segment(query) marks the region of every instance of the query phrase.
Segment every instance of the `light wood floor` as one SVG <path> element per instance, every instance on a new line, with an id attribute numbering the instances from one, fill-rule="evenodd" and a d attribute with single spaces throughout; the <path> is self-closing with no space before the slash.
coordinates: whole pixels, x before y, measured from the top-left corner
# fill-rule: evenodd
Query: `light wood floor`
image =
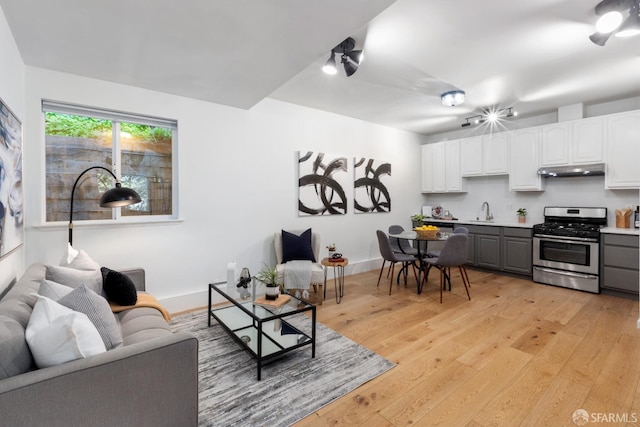
<path id="1" fill-rule="evenodd" d="M 340 305 L 335 303 L 333 286 L 328 287 L 327 300 L 318 309 L 318 321 L 396 363 L 396 367 L 297 423 L 298 427 L 319 425 L 414 426 L 575 426 L 571 416 L 579 408 L 585 409 L 590 417 L 588 425 L 640 425 L 640 332 L 635 328 L 638 317 L 638 301 L 574 291 L 468 269 L 471 282 L 471 301 L 467 300 L 460 277 L 454 274 L 452 292 L 445 292 L 443 305 L 439 303 L 438 272 L 432 272 L 429 283 L 421 295 L 415 293 L 415 279 L 410 277 L 408 287 L 394 285 L 392 295 L 388 295 L 389 286 L 384 274 L 380 289 L 376 287 L 378 270 L 346 277 L 346 293 Z"/>

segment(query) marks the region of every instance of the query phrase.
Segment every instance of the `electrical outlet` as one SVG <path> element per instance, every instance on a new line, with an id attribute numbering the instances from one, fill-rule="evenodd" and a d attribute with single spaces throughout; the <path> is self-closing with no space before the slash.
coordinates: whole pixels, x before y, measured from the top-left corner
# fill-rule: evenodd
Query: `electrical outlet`
<path id="1" fill-rule="evenodd" d="M 507 205 L 506 203 L 506 210 L 510 211 L 513 210 L 513 204 L 508 203 Z"/>

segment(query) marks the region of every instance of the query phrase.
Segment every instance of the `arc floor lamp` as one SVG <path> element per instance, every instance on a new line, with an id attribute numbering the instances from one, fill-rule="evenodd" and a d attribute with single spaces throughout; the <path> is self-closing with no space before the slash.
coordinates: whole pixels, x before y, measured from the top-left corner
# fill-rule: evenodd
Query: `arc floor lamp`
<path id="1" fill-rule="evenodd" d="M 68 240 L 69 244 L 73 245 L 73 207 L 75 190 L 82 176 L 89 171 L 96 169 L 101 169 L 107 172 L 113 177 L 116 182 L 114 188 L 108 190 L 101 196 L 99 204 L 102 207 L 113 208 L 126 206 L 138 203 L 141 201 L 141 197 L 137 192 L 130 188 L 122 187 L 121 183 L 112 171 L 102 166 L 92 166 L 82 172 L 75 181 L 72 190 L 70 204 Z"/>

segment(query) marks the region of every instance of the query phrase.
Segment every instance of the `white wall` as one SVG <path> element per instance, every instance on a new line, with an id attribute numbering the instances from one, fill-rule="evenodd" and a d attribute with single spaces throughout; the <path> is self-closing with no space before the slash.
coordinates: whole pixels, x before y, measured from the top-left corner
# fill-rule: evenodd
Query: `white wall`
<path id="1" fill-rule="evenodd" d="M 24 74 L 25 66 L 12 35 L 4 14 L 0 7 L 0 58 L 2 58 L 2 66 L 0 66 L 0 97 L 4 102 L 22 122 L 24 128 L 27 123 L 25 116 L 25 104 L 24 93 L 25 85 Z M 14 278 L 22 274 L 24 267 L 24 246 L 16 251 L 0 260 L 0 294 Z"/>
<path id="2" fill-rule="evenodd" d="M 332 242 L 351 260 L 349 272 L 376 268 L 371 260 L 379 258 L 375 229 L 385 229 L 392 223 L 407 224 L 414 207 L 421 205 L 419 144 L 421 139 L 416 135 L 340 116 L 268 99 L 248 111 L 112 83 L 27 66 L 26 75 L 26 113 L 31 125 L 26 129 L 25 168 L 27 231 L 27 262 L 59 263 L 67 240 L 66 227 L 43 227 L 44 143 L 41 99 L 47 99 L 177 119 L 179 128 L 179 160 L 180 222 L 130 226 L 86 227 L 74 222 L 74 246 L 85 251 L 102 265 L 114 268 L 140 266 L 146 268 L 148 290 L 164 302 L 171 311 L 206 305 L 207 283 L 226 279 L 226 262 L 236 260 L 239 267 L 247 266 L 255 274 L 264 262 L 275 264 L 272 235 L 282 229 L 302 229 L 310 227 L 322 234 L 323 245 Z M 392 212 L 388 214 L 353 214 L 352 189 L 348 189 L 349 213 L 343 216 L 321 217 L 297 217 L 297 154 L 298 150 L 322 151 L 352 157 L 363 156 L 392 162 L 392 174 L 389 185 L 392 198 Z"/>

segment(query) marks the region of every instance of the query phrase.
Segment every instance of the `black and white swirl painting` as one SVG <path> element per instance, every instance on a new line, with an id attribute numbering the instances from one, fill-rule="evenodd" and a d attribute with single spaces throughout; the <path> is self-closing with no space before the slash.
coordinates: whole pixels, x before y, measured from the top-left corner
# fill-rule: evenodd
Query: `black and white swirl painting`
<path id="1" fill-rule="evenodd" d="M 354 207 L 355 213 L 391 212 L 391 203 L 389 191 L 385 184 L 386 178 L 391 176 L 391 164 L 370 159 L 364 158 L 354 158 Z"/>
<path id="2" fill-rule="evenodd" d="M 21 123 L 4 102 L 0 99 L 0 257 L 6 255 L 22 245 L 24 240 L 23 230 L 24 224 L 22 181 L 22 140 Z"/>
<path id="3" fill-rule="evenodd" d="M 298 211 L 299 216 L 328 215 L 343 215 L 347 213 L 347 203 L 345 189 L 349 183 L 347 158 L 343 156 L 333 155 L 325 153 L 304 152 L 300 151 L 299 156 Z"/>

